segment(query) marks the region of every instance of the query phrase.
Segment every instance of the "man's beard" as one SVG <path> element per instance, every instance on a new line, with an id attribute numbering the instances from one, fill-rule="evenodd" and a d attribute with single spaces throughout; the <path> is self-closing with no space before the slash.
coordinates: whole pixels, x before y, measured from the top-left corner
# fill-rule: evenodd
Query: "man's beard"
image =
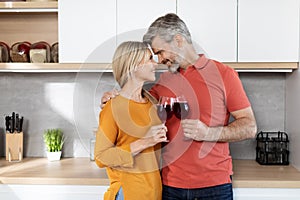
<path id="1" fill-rule="evenodd" d="M 180 66 L 179 67 L 179 63 L 173 63 L 169 66 L 168 67 L 169 72 L 173 73 L 177 73 Z"/>
<path id="2" fill-rule="evenodd" d="M 173 73 L 177 73 L 180 66 L 178 65 L 180 64 L 175 61 L 173 61 L 173 62 L 168 59 L 163 61 L 162 60 L 162 64 L 163 64 L 167 65 L 169 72 Z"/>

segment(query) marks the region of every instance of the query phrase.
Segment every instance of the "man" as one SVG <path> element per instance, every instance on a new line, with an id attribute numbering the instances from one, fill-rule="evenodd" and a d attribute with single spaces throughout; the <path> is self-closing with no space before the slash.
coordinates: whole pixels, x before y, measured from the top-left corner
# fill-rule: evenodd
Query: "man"
<path id="1" fill-rule="evenodd" d="M 162 165 L 163 199 L 168 200 L 212 199 L 225 200 L 233 199 L 231 179 L 232 171 L 232 160 L 230 155 L 228 142 L 233 142 L 255 137 L 257 128 L 255 118 L 250 104 L 237 73 L 229 67 L 221 63 L 197 54 L 193 45 L 190 33 L 185 23 L 176 14 L 168 14 L 155 20 L 148 29 L 143 38 L 144 42 L 150 44 L 154 53 L 158 56 L 159 62 L 168 66 L 170 72 L 162 73 L 158 82 L 151 88 L 150 93 L 157 99 L 161 96 L 186 96 L 190 109 L 187 119 L 178 119 L 174 116 L 167 120 L 166 125 L 168 129 L 168 138 L 170 142 L 164 146 L 162 156 L 163 160 Z M 109 92 L 101 99 L 104 103 L 110 96 Z M 229 124 L 230 114 L 234 120 Z"/>

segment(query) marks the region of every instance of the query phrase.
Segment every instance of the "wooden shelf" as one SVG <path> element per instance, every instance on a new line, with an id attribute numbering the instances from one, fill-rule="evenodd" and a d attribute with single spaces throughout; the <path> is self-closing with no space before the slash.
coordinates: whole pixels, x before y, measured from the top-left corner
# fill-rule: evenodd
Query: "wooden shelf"
<path id="1" fill-rule="evenodd" d="M 92 64 L 82 63 L 84 64 L 76 63 L 63 63 L 65 64 L 57 63 L 0 63 L 0 72 L 112 72 L 111 63 L 98 63 Z M 298 63 L 224 63 L 238 71 L 245 72 L 290 72 L 295 69 L 298 69 Z M 156 71 L 161 72 L 168 69 L 164 66 L 159 66 Z"/>
<path id="2" fill-rule="evenodd" d="M 1 29 L 0 36 L 0 40 L 6 43 L 10 48 L 15 42 L 20 42 L 27 41 L 33 44 L 33 43 L 41 41 L 46 41 L 51 45 L 58 41 L 58 1 L 50 1 L 48 2 L 0 2 L 0 25 Z M 4 67 L 0 67 L 2 69 Z"/>
<path id="3" fill-rule="evenodd" d="M 70 63 L 65 64 L 53 63 L 0 63 L 0 72 L 112 72 L 111 64 L 107 63 L 95 64 L 76 64 Z"/>
<path id="4" fill-rule="evenodd" d="M 6 9 L 17 8 L 58 8 L 58 1 L 54 1 L 42 2 L 43 1 L 37 2 L 29 2 L 31 1 L 23 2 L 11 2 L 7 1 L 9 2 L 0 2 L 0 7 L 1 9 L 6 8 Z"/>
<path id="5" fill-rule="evenodd" d="M 112 72 L 112 70 L 111 63 L 62 63 L 11 63 L 0 63 L 0 72 Z M 167 69 L 168 68 L 163 65 L 162 65 L 157 68 L 157 71 L 166 71 Z"/>
<path id="6" fill-rule="evenodd" d="M 26 9 L 37 9 L 38 12 L 40 12 L 40 9 L 52 9 L 56 10 L 58 7 L 58 2 L 56 1 L 51 1 L 47 2 L 0 2 L 0 12 L 6 11 L 13 12 L 14 10 L 22 12 L 23 11 L 27 12 L 26 11 Z"/>
<path id="7" fill-rule="evenodd" d="M 298 69 L 298 63 L 296 62 L 252 62 L 247 63 L 241 62 L 240 63 L 236 62 L 234 63 L 224 63 L 231 67 L 240 72 L 291 72 L 296 69 Z"/>

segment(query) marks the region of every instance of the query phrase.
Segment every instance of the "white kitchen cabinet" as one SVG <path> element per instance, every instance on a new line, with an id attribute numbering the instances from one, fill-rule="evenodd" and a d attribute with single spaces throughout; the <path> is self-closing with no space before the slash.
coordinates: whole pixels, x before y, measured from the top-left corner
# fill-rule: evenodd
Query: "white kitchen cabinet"
<path id="1" fill-rule="evenodd" d="M 201 49 L 203 49 L 207 56 L 214 59 L 225 62 L 236 62 L 237 44 L 237 0 L 177 0 L 177 7 L 178 15 L 184 20 L 188 27 L 191 33 L 192 39 L 197 47 L 199 53 L 202 53 Z"/>
<path id="2" fill-rule="evenodd" d="M 178 14 L 186 23 L 190 31 L 198 53 L 204 53 L 209 57 L 224 62 L 299 62 L 299 0 L 181 0 L 149 1 L 129 0 L 125 1 L 117 0 L 110 1 L 98 0 L 78 1 L 64 0 L 59 2 L 59 53 L 60 63 L 111 63 L 113 54 L 117 45 L 126 40 L 141 40 L 149 25 L 158 17 L 170 12 Z"/>
<path id="3" fill-rule="evenodd" d="M 142 38 L 147 29 L 150 25 L 155 19 L 168 13 L 176 13 L 176 0 L 163 0 L 165 1 L 157 0 L 148 1 L 132 0 L 117 0 L 117 44 L 121 43 L 128 40 L 133 40 L 142 41 Z"/>
<path id="4" fill-rule="evenodd" d="M 59 1 L 59 55 L 60 63 L 110 63 L 116 46 L 116 0 L 107 1 L 105 0 L 90 0 L 84 1 L 63 0 Z"/>
<path id="5" fill-rule="evenodd" d="M 299 200 L 300 194 L 300 189 L 296 188 L 235 188 L 233 189 L 234 195 L 234 199 L 237 200 L 286 200 Z"/>
<path id="6" fill-rule="evenodd" d="M 16 185 L 12 184 L 10 185 L 6 185 L 2 184 L 0 187 L 0 199 L 11 200 L 40 200 L 42 196 L 44 200 L 81 200 L 85 199 L 94 200 L 98 200 L 103 199 L 104 194 L 109 186 L 91 186 L 69 185 Z M 300 189 L 278 188 L 234 188 L 233 191 L 235 200 L 286 200 L 284 199 L 293 200 L 298 200 L 300 195 Z"/>
<path id="7" fill-rule="evenodd" d="M 116 0 L 110 1 L 98 0 L 80 1 L 76 2 L 69 0 L 65 0 L 63 1 L 59 1 L 59 30 L 60 52 L 60 63 L 111 63 L 113 55 L 117 45 L 126 40 L 137 40 L 141 41 L 146 29 L 156 18 L 169 12 L 176 13 L 176 1 L 172 0 L 162 1 L 157 0 L 151 1 L 146 1 L 130 0 L 124 1 Z"/>
<path id="8" fill-rule="evenodd" d="M 299 0 L 239 0 L 238 11 L 238 62 L 299 62 Z"/>
<path id="9" fill-rule="evenodd" d="M 92 186 L 81 185 L 83 186 L 77 185 L 13 185 L 15 184 L 10 185 L 0 184 L 0 199 L 7 200 L 41 200 L 39 199 L 48 200 L 81 200 L 85 199 L 92 200 L 98 200 L 103 199 L 104 194 L 109 186 Z"/>

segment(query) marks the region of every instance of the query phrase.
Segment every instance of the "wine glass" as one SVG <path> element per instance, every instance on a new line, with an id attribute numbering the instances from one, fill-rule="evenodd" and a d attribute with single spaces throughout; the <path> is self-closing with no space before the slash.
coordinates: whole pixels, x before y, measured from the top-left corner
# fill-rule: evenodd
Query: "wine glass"
<path id="1" fill-rule="evenodd" d="M 189 111 L 190 109 L 187 101 L 183 95 L 176 97 L 176 102 L 174 102 L 173 109 L 173 111 L 177 119 L 178 118 L 180 120 L 186 119 L 189 113 Z M 191 139 L 192 138 L 188 138 L 184 136 L 183 140 L 186 141 L 190 141 Z"/>
<path id="2" fill-rule="evenodd" d="M 164 104 L 165 106 L 164 100 L 165 102 L 165 97 L 160 97 L 159 100 L 158 104 L 156 104 L 157 110 L 157 114 L 160 119 L 163 123 L 165 123 L 167 118 L 167 113 L 165 109 L 165 108 Z"/>
<path id="3" fill-rule="evenodd" d="M 189 113 L 189 108 L 190 110 L 188 103 L 186 99 L 183 95 L 177 97 L 175 102 L 174 103 L 173 107 L 173 111 L 176 117 L 181 120 L 184 119 L 186 119 Z"/>
<path id="4" fill-rule="evenodd" d="M 166 121 L 166 120 L 171 118 L 173 114 L 173 109 L 172 111 L 173 103 L 175 100 L 175 98 L 163 96 L 161 96 L 157 105 L 157 112 L 158 116 L 164 124 Z"/>

